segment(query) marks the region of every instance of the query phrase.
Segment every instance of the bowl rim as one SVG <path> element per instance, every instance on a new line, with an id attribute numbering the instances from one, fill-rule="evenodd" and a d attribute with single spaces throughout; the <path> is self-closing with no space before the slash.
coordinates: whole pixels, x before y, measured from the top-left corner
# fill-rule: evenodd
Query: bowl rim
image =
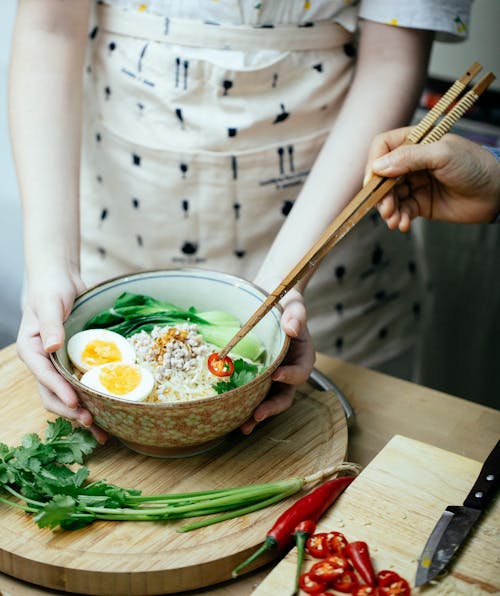
<path id="1" fill-rule="evenodd" d="M 184 408 L 191 407 L 195 404 L 206 404 L 212 401 L 220 401 L 220 399 L 232 396 L 243 387 L 249 389 L 256 385 L 261 383 L 264 376 L 269 377 L 279 365 L 288 351 L 291 339 L 279 326 L 284 336 L 283 344 L 278 355 L 274 359 L 272 363 L 268 366 L 256 377 L 244 385 L 216 395 L 194 400 L 170 402 L 159 402 L 133 401 L 99 392 L 83 384 L 67 370 L 60 360 L 58 351 L 49 353 L 49 358 L 58 373 L 68 382 L 81 391 L 88 393 L 97 398 L 104 398 L 120 404 L 128 404 L 132 406 L 143 407 L 166 408 L 179 407 Z M 78 306 L 85 302 L 85 297 L 103 286 L 112 286 L 114 282 L 121 280 L 125 281 L 129 278 L 139 277 L 144 274 L 175 272 L 216 274 L 233 280 L 243 282 L 266 297 L 270 294 L 255 283 L 235 275 L 215 270 L 189 267 L 163 268 L 147 269 L 132 273 L 125 274 L 106 279 L 91 286 L 78 295 L 76 297 L 68 318 Z M 283 307 L 278 302 L 272 310 L 276 309 L 283 315 Z M 65 337 L 64 345 L 59 348 L 65 347 L 67 342 Z"/>

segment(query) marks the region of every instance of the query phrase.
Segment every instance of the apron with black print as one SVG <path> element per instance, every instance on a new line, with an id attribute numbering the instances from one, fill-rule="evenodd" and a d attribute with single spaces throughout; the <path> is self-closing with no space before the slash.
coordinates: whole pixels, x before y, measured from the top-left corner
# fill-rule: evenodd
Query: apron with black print
<path id="1" fill-rule="evenodd" d="M 352 35 L 336 23 L 328 22 L 311 27 L 287 25 L 270 28 L 213 25 L 122 10 L 99 4 L 89 36 L 89 60 L 86 70 L 86 94 L 81 183 L 82 273 L 85 283 L 92 284 L 113 276 L 148 268 L 195 266 L 228 272 L 252 280 L 277 233 L 289 213 L 340 109 L 352 76 L 355 48 Z M 388 232 L 376 213 L 367 217 L 325 258 L 310 282 L 306 294 L 309 324 L 317 350 L 370 366 L 376 365 L 410 348 L 415 337 L 420 309 L 420 287 L 411 236 Z"/>

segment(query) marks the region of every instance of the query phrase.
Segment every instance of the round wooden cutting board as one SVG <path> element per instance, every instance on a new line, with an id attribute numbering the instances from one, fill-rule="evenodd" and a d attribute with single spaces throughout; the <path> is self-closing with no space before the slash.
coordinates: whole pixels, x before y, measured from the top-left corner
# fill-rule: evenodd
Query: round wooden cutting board
<path id="1" fill-rule="evenodd" d="M 232 569 L 261 544 L 267 532 L 281 512 L 299 498 L 299 494 L 272 507 L 212 526 L 187 533 L 175 532 L 184 520 L 165 522 L 98 522 L 81 530 L 71 531 L 40 529 L 28 515 L 0 503 L 0 571 L 26 581 L 56 590 L 95 595 L 132 595 L 167 594 L 196 589 L 230 579 Z M 347 448 L 347 427 L 344 413 L 334 391 L 322 392 L 305 387 L 297 396 L 293 406 L 286 412 L 262 424 L 247 438 L 237 431 L 208 453 L 182 459 L 155 459 L 134 453 L 113 439 L 104 447 L 99 447 L 87 460 L 91 480 L 103 479 L 127 488 L 139 488 L 146 494 L 203 490 L 271 481 L 309 474 L 344 460 Z M 54 419 L 41 406 L 33 379 L 12 352 L 12 358 L 3 364 L 5 373 L 0 390 L 0 441 L 12 446 L 19 444 L 24 434 L 32 432 L 44 435 L 47 419 Z M 272 558 L 263 556 L 256 564 L 261 566 Z"/>

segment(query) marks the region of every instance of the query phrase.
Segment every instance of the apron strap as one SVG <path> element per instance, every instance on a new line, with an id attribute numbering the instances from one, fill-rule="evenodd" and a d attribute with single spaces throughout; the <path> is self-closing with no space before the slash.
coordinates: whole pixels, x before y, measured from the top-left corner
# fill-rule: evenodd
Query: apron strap
<path id="1" fill-rule="evenodd" d="M 149 13 L 127 10 L 103 4 L 97 4 L 97 24 L 104 30 L 118 34 L 159 42 L 193 47 L 226 50 L 253 51 L 262 50 L 294 51 L 334 49 L 352 41 L 354 35 L 336 22 L 322 22 L 303 25 L 284 25 L 255 27 L 246 25 L 231 26 L 214 23 L 204 23 L 189 19 L 171 18 Z"/>

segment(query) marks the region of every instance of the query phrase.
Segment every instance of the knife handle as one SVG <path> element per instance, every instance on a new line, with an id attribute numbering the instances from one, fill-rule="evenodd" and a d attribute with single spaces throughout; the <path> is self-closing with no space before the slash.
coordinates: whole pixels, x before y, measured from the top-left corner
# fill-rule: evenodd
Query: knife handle
<path id="1" fill-rule="evenodd" d="M 463 503 L 464 506 L 476 509 L 484 510 L 495 494 L 500 484 L 500 439 L 487 458 L 483 465 L 480 473 L 473 487 Z"/>

